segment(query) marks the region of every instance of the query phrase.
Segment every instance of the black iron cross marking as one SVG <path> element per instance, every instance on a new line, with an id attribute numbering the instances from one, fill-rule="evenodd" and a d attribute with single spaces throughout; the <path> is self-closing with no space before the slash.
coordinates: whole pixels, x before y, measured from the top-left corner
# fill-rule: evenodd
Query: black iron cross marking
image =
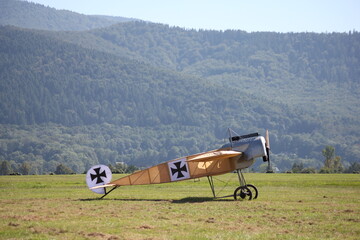
<path id="1" fill-rule="evenodd" d="M 95 168 L 94 170 L 96 174 L 90 174 L 92 182 L 96 177 L 97 181 L 96 179 L 96 184 L 98 184 L 104 182 L 101 178 L 102 177 L 106 177 L 104 178 L 108 177 L 106 175 L 105 169 L 104 171 L 100 173 L 100 169 L 102 168 L 98 167 L 100 168 Z"/>
<path id="2" fill-rule="evenodd" d="M 172 175 L 175 175 L 175 173 L 178 173 L 177 178 L 181 178 L 184 177 L 183 173 L 181 172 L 188 172 L 186 165 L 185 163 L 184 166 L 181 167 L 181 163 L 183 162 L 180 161 L 175 163 L 174 164 L 176 168 L 171 168 L 171 171 Z"/>

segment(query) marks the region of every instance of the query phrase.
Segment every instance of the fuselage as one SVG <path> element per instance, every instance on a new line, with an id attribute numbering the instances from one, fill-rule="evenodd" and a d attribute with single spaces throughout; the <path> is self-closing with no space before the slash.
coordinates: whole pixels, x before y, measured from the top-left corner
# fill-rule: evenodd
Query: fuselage
<path id="1" fill-rule="evenodd" d="M 143 170 L 138 171 L 104 185 L 107 187 L 112 186 L 140 185 L 164 183 L 211 176 L 219 175 L 250 167 L 254 162 L 256 158 L 262 157 L 266 157 L 267 153 L 265 143 L 265 138 L 256 134 L 250 134 L 250 135 L 231 137 L 230 143 L 224 145 L 219 149 L 179 158 L 165 162 Z M 93 189 L 102 188 L 101 184 L 99 186 L 91 188 Z M 97 173 L 102 172 L 98 168 Z"/>
<path id="2" fill-rule="evenodd" d="M 268 137 L 268 131 L 265 138 L 256 133 L 242 136 L 230 136 L 230 143 L 224 145 L 219 149 L 183 157 L 168 161 L 143 170 L 138 171 L 111 182 L 111 179 L 103 179 L 111 175 L 110 169 L 106 166 L 102 165 L 98 165 L 91 168 L 87 174 L 87 183 L 90 189 L 97 193 L 103 193 L 105 197 L 109 193 L 104 190 L 107 187 L 113 187 L 109 192 L 120 186 L 135 185 L 158 184 L 186 180 L 204 177 L 208 177 L 215 198 L 214 186 L 212 180 L 212 176 L 214 176 L 236 171 L 238 174 L 241 186 L 235 190 L 234 195 L 235 200 L 239 196 L 244 199 L 247 195 L 251 199 L 252 195 L 248 187 L 254 185 L 246 185 L 244 178 L 240 170 L 250 167 L 254 162 L 256 158 L 264 157 L 265 162 L 269 160 L 267 152 L 269 151 Z M 258 196 L 256 192 L 255 198 Z"/>

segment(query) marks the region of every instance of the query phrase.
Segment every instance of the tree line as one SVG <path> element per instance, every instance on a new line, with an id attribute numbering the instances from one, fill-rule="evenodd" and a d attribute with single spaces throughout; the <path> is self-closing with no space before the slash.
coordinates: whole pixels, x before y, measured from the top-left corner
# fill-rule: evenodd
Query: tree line
<path id="1" fill-rule="evenodd" d="M 294 162 L 291 169 L 284 172 L 291 173 L 356 173 L 360 173 L 360 163 L 354 161 L 349 167 L 345 168 L 341 161 L 341 157 L 335 155 L 335 148 L 332 146 L 327 146 L 322 150 L 322 154 L 324 157 L 324 165 L 321 169 L 317 169 L 313 167 L 304 167 L 304 164 L 301 162 Z M 34 166 L 34 162 L 26 161 L 20 164 L 19 163 L 3 160 L 0 164 L 0 175 L 22 175 L 39 174 L 38 170 Z M 114 173 L 129 174 L 141 169 L 133 165 L 129 165 L 124 162 L 117 162 L 114 164 L 110 164 L 108 165 L 113 174 Z M 50 172 L 47 174 L 75 174 L 76 172 L 66 165 L 60 162 L 56 167 L 54 172 Z M 265 171 L 265 163 L 264 166 L 259 168 L 259 171 Z M 274 169 L 274 166 L 271 168 Z M 270 172 L 274 172 L 273 170 Z"/>

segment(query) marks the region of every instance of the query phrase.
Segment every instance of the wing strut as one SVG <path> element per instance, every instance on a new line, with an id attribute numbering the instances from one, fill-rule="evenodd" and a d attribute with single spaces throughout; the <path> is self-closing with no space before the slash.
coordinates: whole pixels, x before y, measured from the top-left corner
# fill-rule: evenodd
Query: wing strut
<path id="1" fill-rule="evenodd" d="M 216 198 L 215 189 L 214 188 L 214 184 L 212 176 L 207 176 L 213 195 L 215 199 Z"/>

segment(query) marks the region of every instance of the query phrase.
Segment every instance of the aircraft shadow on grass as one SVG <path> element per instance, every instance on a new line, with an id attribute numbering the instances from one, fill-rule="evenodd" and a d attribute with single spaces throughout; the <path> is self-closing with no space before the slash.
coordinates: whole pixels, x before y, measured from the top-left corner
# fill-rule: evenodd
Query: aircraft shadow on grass
<path id="1" fill-rule="evenodd" d="M 199 203 L 215 201 L 234 201 L 231 199 L 215 199 L 211 197 L 185 197 L 187 198 L 177 199 L 130 199 L 121 199 L 117 198 L 111 199 L 109 198 L 105 199 L 93 198 L 83 199 L 79 199 L 79 201 L 125 201 L 134 202 L 138 201 L 151 202 L 167 202 L 179 204 L 184 203 Z"/>

